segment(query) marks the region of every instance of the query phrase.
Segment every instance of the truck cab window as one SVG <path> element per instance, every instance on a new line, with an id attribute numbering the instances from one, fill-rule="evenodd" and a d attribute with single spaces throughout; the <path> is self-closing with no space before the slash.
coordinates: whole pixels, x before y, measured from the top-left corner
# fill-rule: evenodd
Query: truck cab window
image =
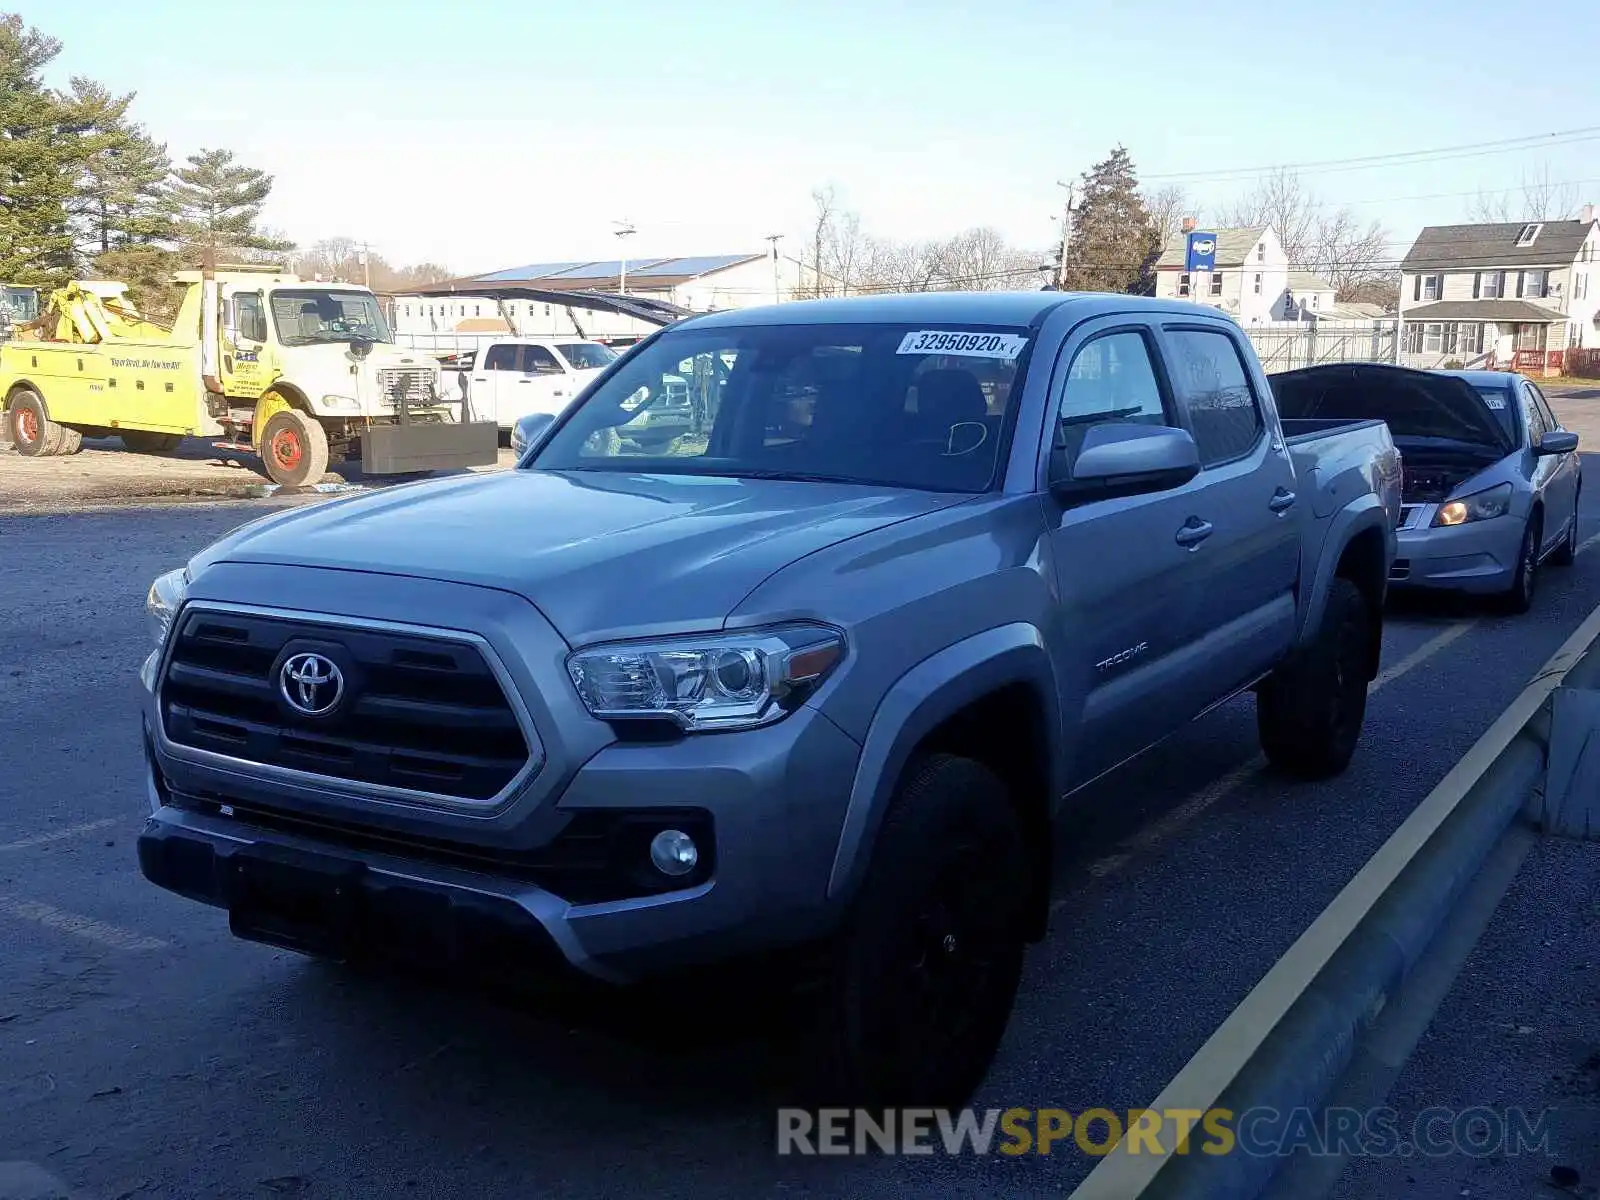
<path id="1" fill-rule="evenodd" d="M 1188 405 L 1193 433 L 1204 466 L 1211 467 L 1247 454 L 1259 440 L 1265 427 L 1261 412 L 1235 343 L 1226 333 L 1189 329 L 1167 330 L 1167 337 L 1174 350 L 1173 384 Z"/>
<path id="2" fill-rule="evenodd" d="M 518 360 L 518 345 L 501 343 L 491 346 L 484 358 L 483 369 L 491 371 L 515 371 L 519 369 Z"/>
<path id="3" fill-rule="evenodd" d="M 541 374 L 565 374 L 564 369 L 553 353 L 543 346 L 529 345 L 524 347 L 523 370 L 530 373 Z"/>
<path id="4" fill-rule="evenodd" d="M 265 313 L 260 296 L 252 293 L 243 293 L 233 297 L 234 313 L 234 327 L 239 338 L 246 341 L 265 343 L 268 337 Z"/>
<path id="5" fill-rule="evenodd" d="M 1058 412 L 1058 433 L 1053 474 L 1069 473 L 1089 429 L 1099 424 L 1132 422 L 1159 426 L 1169 423 L 1146 339 L 1136 331 L 1123 331 L 1100 336 L 1082 345 L 1074 358 L 1064 386 Z"/>

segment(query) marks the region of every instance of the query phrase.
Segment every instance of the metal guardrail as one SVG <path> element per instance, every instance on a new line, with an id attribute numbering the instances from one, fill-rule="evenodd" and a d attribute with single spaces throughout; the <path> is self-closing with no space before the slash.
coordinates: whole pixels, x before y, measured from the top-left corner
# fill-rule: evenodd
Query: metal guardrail
<path id="1" fill-rule="evenodd" d="M 1148 1107 L 1156 1112 L 1321 1108 L 1355 1061 L 1362 1044 L 1449 923 L 1469 886 L 1522 812 L 1539 828 L 1600 838 L 1600 690 L 1600 613 L 1598 607 L 1455 766 L 1275 964 Z M 1255 1200 L 1279 1182 L 1294 1160 L 1245 1154 L 1180 1153 L 1169 1131 L 1154 1152 L 1125 1136 L 1072 1194 L 1072 1200 L 1147 1200 L 1197 1197 Z M 1337 1178 L 1324 1167 L 1319 1187 L 1297 1183 L 1287 1194 L 1309 1200 Z"/>

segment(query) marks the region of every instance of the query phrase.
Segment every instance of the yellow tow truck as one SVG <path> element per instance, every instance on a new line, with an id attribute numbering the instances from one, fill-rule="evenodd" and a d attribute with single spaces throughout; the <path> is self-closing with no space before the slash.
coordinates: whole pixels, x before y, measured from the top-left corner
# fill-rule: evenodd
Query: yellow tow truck
<path id="1" fill-rule="evenodd" d="M 251 264 L 178 272 L 173 281 L 187 288 L 171 329 L 142 315 L 119 281 L 78 280 L 52 293 L 38 316 L 0 344 L 0 418 L 18 453 L 35 456 L 77 453 L 85 436 L 119 436 L 130 451 L 169 453 L 187 436 L 218 438 L 217 448 L 258 453 L 271 480 L 285 486 L 315 485 L 332 462 L 359 457 L 366 474 L 395 474 L 489 465 L 497 461 L 497 426 L 471 420 L 465 404 L 442 395 L 440 365 L 426 354 L 398 349 L 373 292 L 357 285 L 306 281 L 274 267 Z"/>

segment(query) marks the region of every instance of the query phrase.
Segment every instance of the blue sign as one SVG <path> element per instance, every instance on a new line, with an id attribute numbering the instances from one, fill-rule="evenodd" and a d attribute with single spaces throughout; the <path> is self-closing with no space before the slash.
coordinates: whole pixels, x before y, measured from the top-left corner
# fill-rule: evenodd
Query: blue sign
<path id="1" fill-rule="evenodd" d="M 1208 272 L 1214 270 L 1217 244 L 1215 233 L 1195 231 L 1187 235 L 1185 263 L 1185 270 L 1190 273 L 1199 272 Z"/>

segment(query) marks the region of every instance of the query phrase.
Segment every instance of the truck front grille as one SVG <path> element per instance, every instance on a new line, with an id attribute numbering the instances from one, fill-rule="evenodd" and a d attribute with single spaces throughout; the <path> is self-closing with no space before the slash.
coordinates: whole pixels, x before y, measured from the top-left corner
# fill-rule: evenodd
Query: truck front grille
<path id="1" fill-rule="evenodd" d="M 480 805 L 498 798 L 529 764 L 535 752 L 498 678 L 476 643 L 454 638 L 200 608 L 187 611 L 177 627 L 160 684 L 160 711 L 166 738 L 175 745 L 348 783 Z M 296 691 L 290 667 L 309 653 L 323 678 L 332 663 L 343 690 L 327 712 L 311 716 L 295 708 L 293 692 L 306 707 L 306 693 Z M 312 693 L 311 709 L 333 698 L 332 683 Z"/>
<path id="2" fill-rule="evenodd" d="M 426 368 L 383 368 L 376 373 L 380 393 L 386 402 L 397 403 L 402 400 L 421 403 L 431 402 L 433 398 L 433 372 Z"/>

